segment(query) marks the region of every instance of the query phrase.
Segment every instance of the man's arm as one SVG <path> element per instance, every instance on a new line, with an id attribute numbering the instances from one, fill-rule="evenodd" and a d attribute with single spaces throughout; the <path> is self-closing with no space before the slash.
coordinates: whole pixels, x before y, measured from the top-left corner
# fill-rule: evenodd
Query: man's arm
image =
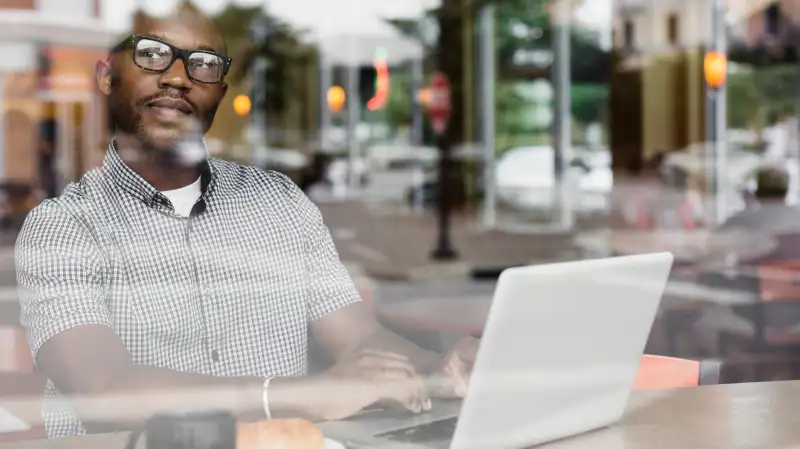
<path id="1" fill-rule="evenodd" d="M 308 313 L 312 336 L 317 343 L 338 361 L 359 350 L 372 349 L 393 352 L 408 357 L 418 373 L 428 374 L 439 365 L 440 355 L 422 348 L 381 326 L 364 304 L 349 274 L 340 259 L 329 231 L 318 208 L 301 192 L 295 188 L 294 197 L 297 203 L 300 216 L 297 222 L 303 226 L 306 237 L 305 258 L 310 283 Z"/>
<path id="2" fill-rule="evenodd" d="M 114 331 L 106 303 L 105 260 L 96 242 L 76 220 L 59 206 L 48 202 L 31 212 L 18 239 L 16 260 L 23 324 L 26 328 L 32 352 L 38 368 L 67 396 L 85 424 L 99 423 L 121 428 L 138 425 L 158 411 L 177 410 L 228 410 L 247 417 L 263 415 L 263 379 L 252 377 L 220 378 L 135 364 L 125 346 Z M 270 409 L 277 415 L 303 416 L 308 411 L 317 412 L 318 396 L 310 393 L 318 389 L 319 383 L 316 379 L 284 381 L 278 378 L 270 387 Z"/>
<path id="3" fill-rule="evenodd" d="M 374 316 L 363 303 L 357 302 L 340 308 L 321 317 L 311 323 L 312 336 L 319 344 L 338 360 L 343 358 L 357 351 L 365 349 L 372 349 L 391 352 L 406 356 L 420 374 L 430 374 L 438 367 L 442 357 L 437 353 L 425 350 L 406 339 L 388 330 L 378 323 Z"/>

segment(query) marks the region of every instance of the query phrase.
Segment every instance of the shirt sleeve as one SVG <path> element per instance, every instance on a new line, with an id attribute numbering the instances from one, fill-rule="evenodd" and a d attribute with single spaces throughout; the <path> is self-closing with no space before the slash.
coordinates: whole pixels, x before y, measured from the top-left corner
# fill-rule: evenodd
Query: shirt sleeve
<path id="1" fill-rule="evenodd" d="M 298 222 L 303 223 L 306 240 L 305 255 L 305 262 L 309 278 L 308 321 L 314 321 L 342 307 L 362 301 L 360 296 L 347 270 L 339 257 L 329 230 L 324 223 L 322 215 L 319 209 L 296 185 L 293 190 L 299 208 L 300 216 Z"/>
<path id="2" fill-rule="evenodd" d="M 97 243 L 85 227 L 62 207 L 50 200 L 34 209 L 28 216 L 16 244 L 15 261 L 21 311 L 21 323 L 26 330 L 28 340 L 34 361 L 41 346 L 52 337 L 67 329 L 86 324 L 112 325 L 105 299 L 105 288 L 103 279 L 104 259 Z"/>

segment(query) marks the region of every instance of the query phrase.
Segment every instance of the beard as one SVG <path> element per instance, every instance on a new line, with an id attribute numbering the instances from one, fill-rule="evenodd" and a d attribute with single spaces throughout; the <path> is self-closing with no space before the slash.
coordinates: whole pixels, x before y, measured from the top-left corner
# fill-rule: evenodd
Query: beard
<path id="1" fill-rule="evenodd" d="M 117 136 L 124 135 L 137 143 L 143 154 L 129 154 L 133 148 L 118 148 L 118 151 L 126 153 L 124 159 L 143 157 L 154 157 L 163 164 L 173 166 L 188 166 L 195 165 L 203 161 L 208 155 L 204 138 L 205 133 L 209 127 L 206 122 L 193 115 L 171 126 L 147 123 L 144 116 L 145 105 L 154 99 L 169 95 L 160 93 L 137 102 L 131 101 L 123 95 L 113 94 L 109 96 L 109 105 L 110 117 L 114 126 L 114 132 Z"/>

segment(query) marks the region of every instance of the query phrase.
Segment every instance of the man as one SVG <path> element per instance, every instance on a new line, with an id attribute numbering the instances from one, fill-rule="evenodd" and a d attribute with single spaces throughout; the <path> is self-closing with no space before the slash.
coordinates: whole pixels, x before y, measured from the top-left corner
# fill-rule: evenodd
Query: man
<path id="1" fill-rule="evenodd" d="M 48 378 L 43 414 L 50 437 L 84 434 L 94 424 L 135 425 L 162 409 L 229 409 L 245 417 L 300 416 L 318 420 L 347 418 L 376 403 L 397 404 L 416 413 L 430 406 L 430 396 L 462 397 L 478 342 L 464 339 L 445 357 L 423 350 L 381 327 L 364 307 L 339 258 L 317 207 L 285 176 L 203 156 L 187 166 L 185 149 L 192 149 L 192 127 L 199 123 L 201 134 L 208 130 L 227 88 L 224 77 L 230 66 L 224 43 L 212 22 L 191 6 L 184 4 L 169 19 L 138 19 L 132 35 L 112 49 L 109 60 L 98 64 L 97 82 L 108 101 L 116 132 L 102 166 L 68 187 L 59 198 L 46 201 L 30 213 L 17 243 L 17 272 L 21 293 L 22 319 L 37 366 Z M 337 362 L 322 374 L 307 376 L 307 331 Z M 434 388 L 420 376 L 437 378 Z"/>

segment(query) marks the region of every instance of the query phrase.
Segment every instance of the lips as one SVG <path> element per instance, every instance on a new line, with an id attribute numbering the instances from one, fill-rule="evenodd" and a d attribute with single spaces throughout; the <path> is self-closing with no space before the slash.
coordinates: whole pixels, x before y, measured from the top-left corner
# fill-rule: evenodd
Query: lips
<path id="1" fill-rule="evenodd" d="M 191 115 L 194 111 L 190 104 L 186 101 L 181 99 L 168 98 L 164 97 L 147 103 L 146 106 L 150 108 L 173 111 L 179 112 L 186 115 Z"/>

